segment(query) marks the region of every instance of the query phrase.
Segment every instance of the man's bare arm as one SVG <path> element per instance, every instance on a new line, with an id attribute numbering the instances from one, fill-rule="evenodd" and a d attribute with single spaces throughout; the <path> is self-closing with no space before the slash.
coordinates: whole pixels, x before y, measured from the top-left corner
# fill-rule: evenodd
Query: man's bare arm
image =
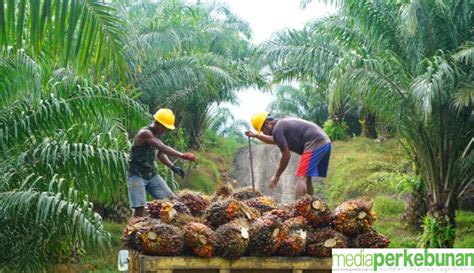
<path id="1" fill-rule="evenodd" d="M 288 147 L 285 147 L 281 152 L 282 155 L 280 161 L 279 166 L 275 174 L 276 177 L 280 177 L 281 175 L 287 167 L 290 159 L 291 157 L 290 151 Z"/>
<path id="2" fill-rule="evenodd" d="M 272 136 L 264 135 L 266 134 L 261 134 L 259 135 L 251 131 L 246 131 L 245 134 L 247 136 L 259 139 L 260 140 L 265 143 L 270 144 L 275 144 L 274 140 Z"/>
<path id="3" fill-rule="evenodd" d="M 167 166 L 171 168 L 173 165 L 173 164 L 166 154 L 162 152 L 159 152 L 157 156 L 160 161 Z"/>
<path id="4" fill-rule="evenodd" d="M 154 147 L 159 150 L 160 153 L 163 153 L 169 156 L 183 158 L 183 153 L 177 151 L 163 143 L 162 141 L 155 137 L 154 136 L 151 132 L 147 130 L 144 130 L 139 133 L 137 141 L 138 142 L 146 143 L 153 147 Z"/>

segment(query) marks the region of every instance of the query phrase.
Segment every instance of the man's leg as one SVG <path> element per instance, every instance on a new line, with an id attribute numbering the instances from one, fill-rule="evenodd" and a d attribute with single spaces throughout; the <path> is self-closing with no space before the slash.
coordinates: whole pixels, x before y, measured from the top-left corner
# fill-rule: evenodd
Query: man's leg
<path id="1" fill-rule="evenodd" d="M 133 209 L 133 217 L 142 217 L 144 216 L 144 212 L 145 210 L 143 206 L 142 207 L 138 207 Z"/>
<path id="2" fill-rule="evenodd" d="M 296 181 L 295 194 L 295 200 L 297 200 L 307 194 L 307 188 L 306 177 L 302 176 L 298 176 Z"/>
<path id="3" fill-rule="evenodd" d="M 306 182 L 307 194 L 311 195 L 312 197 L 314 193 L 314 190 L 312 182 L 312 177 L 308 176 L 307 178 L 306 176 Z"/>
<path id="4" fill-rule="evenodd" d="M 146 188 L 155 199 L 159 199 L 160 200 L 166 198 L 166 197 L 171 198 L 175 198 L 177 197 L 168 186 L 166 182 L 158 175 L 157 175 L 150 179 L 148 184 L 147 184 Z"/>
<path id="5" fill-rule="evenodd" d="M 140 217 L 144 216 L 144 206 L 146 203 L 146 196 L 145 187 L 146 181 L 142 178 L 138 176 L 132 175 L 134 176 L 128 176 L 127 181 L 128 187 L 128 191 L 130 206 L 133 210 L 133 217 Z"/>

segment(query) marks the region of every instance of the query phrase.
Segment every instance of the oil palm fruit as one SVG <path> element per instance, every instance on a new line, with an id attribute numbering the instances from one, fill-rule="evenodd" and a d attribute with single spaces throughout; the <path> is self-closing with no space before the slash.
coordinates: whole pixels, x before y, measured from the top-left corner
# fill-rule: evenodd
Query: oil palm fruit
<path id="1" fill-rule="evenodd" d="M 324 227 L 330 225 L 333 219 L 333 214 L 329 209 L 326 203 L 319 199 L 315 197 L 309 196 L 305 196 L 295 202 L 295 215 L 305 217 L 308 222 L 308 224 L 314 228 Z"/>
<path id="2" fill-rule="evenodd" d="M 306 252 L 309 256 L 318 257 L 331 257 L 333 248 L 347 248 L 349 243 L 347 237 L 340 233 L 328 227 L 314 230 L 308 233 L 308 238 L 306 248 Z"/>
<path id="3" fill-rule="evenodd" d="M 357 248 L 387 248 L 390 243 L 390 240 L 385 236 L 379 233 L 372 229 L 371 228 L 368 232 L 364 233 L 358 235 L 355 240 L 355 244 Z"/>
<path id="4" fill-rule="evenodd" d="M 249 239 L 249 224 L 247 220 L 243 219 L 236 219 L 226 224 L 221 226 L 215 231 L 216 237 L 216 255 L 230 259 L 234 259 L 242 256 L 246 253 L 248 245 Z"/>
<path id="5" fill-rule="evenodd" d="M 253 256 L 270 256 L 276 253 L 281 244 L 280 232 L 282 228 L 281 224 L 276 217 L 261 217 L 251 224 L 250 229 L 249 253 Z"/>
<path id="6" fill-rule="evenodd" d="M 145 208 L 148 214 L 151 218 L 159 219 L 162 205 L 165 201 L 163 200 L 154 200 L 147 203 Z"/>
<path id="7" fill-rule="evenodd" d="M 227 223 L 235 219 L 240 218 L 244 218 L 250 220 L 256 219 L 259 215 L 258 211 L 252 209 L 243 203 L 237 200 L 233 199 L 227 199 L 225 200 L 216 202 L 209 207 L 206 211 L 204 215 L 205 223 L 213 229 L 215 229 L 222 225 Z"/>
<path id="8" fill-rule="evenodd" d="M 196 192 L 185 190 L 183 191 L 179 192 L 178 197 L 179 195 L 179 201 L 185 204 L 189 209 L 192 215 L 196 217 L 201 217 L 204 212 L 210 204 L 210 201 L 208 197 Z"/>
<path id="9" fill-rule="evenodd" d="M 293 204 L 278 204 L 276 209 L 274 209 L 268 212 L 262 214 L 266 217 L 270 216 L 277 217 L 277 219 L 281 222 L 283 222 L 291 218 L 295 217 L 295 208 Z"/>
<path id="10" fill-rule="evenodd" d="M 238 200 L 246 200 L 259 197 L 262 197 L 263 195 L 260 191 L 256 190 L 255 191 L 251 188 L 250 187 L 246 187 L 246 188 L 241 189 L 233 193 L 232 197 Z"/>
<path id="11" fill-rule="evenodd" d="M 133 249 L 137 251 L 142 251 L 143 249 L 141 243 L 139 239 L 139 233 L 144 232 L 150 229 L 151 225 L 150 221 L 151 219 L 147 217 L 136 217 L 130 219 L 127 224 L 122 234 L 121 239 L 129 249 Z"/>
<path id="12" fill-rule="evenodd" d="M 258 197 L 246 200 L 243 202 L 248 206 L 256 209 L 262 214 L 269 211 L 276 209 L 277 203 L 275 199 L 270 197 L 264 196 L 260 197 Z"/>
<path id="13" fill-rule="evenodd" d="M 305 251 L 307 232 L 308 228 L 306 219 L 300 216 L 298 217 L 290 218 L 283 223 L 282 228 L 279 235 L 281 241 L 281 245 L 277 253 L 283 256 L 292 257 L 297 256 L 301 254 Z"/>
<path id="14" fill-rule="evenodd" d="M 343 203 L 336 208 L 334 212 L 334 223 L 337 230 L 348 236 L 355 236 L 359 234 L 364 233 L 370 230 L 372 223 L 376 220 L 376 216 L 375 212 L 371 211 L 373 203 L 370 201 L 359 199 L 353 199 L 355 200 L 350 200 Z"/>
<path id="15" fill-rule="evenodd" d="M 177 256 L 183 254 L 184 245 L 184 241 L 182 233 L 180 229 L 174 226 L 163 223 L 159 220 L 151 221 L 151 224 L 147 230 L 144 230 L 138 233 L 138 236 L 141 243 L 142 247 L 144 253 L 149 255 L 170 256 Z"/>
<path id="16" fill-rule="evenodd" d="M 163 202 L 161 207 L 160 214 L 160 220 L 165 223 L 177 226 L 177 227 L 181 227 L 191 222 L 202 222 L 199 219 L 194 217 L 187 213 L 188 211 L 186 206 L 186 208 L 185 212 L 181 212 L 184 211 L 175 205 L 178 203 L 164 202 Z"/>
<path id="17" fill-rule="evenodd" d="M 216 240 L 214 232 L 207 226 L 201 223 L 196 222 L 192 222 L 183 227 L 184 233 L 184 239 L 186 246 L 190 248 L 195 255 L 202 257 L 209 258 L 213 256 L 216 244 Z"/>

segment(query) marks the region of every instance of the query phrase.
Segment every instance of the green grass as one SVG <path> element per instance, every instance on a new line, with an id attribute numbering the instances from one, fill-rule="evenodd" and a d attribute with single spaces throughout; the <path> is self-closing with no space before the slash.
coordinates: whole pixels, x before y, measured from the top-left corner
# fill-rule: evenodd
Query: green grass
<path id="1" fill-rule="evenodd" d="M 396 195 L 397 188 L 405 176 L 401 171 L 406 165 L 401 149 L 397 140 L 390 140 L 381 143 L 377 143 L 373 140 L 362 138 L 355 138 L 348 141 L 338 141 L 334 142 L 330 161 L 328 176 L 326 179 L 324 192 L 330 202 L 331 205 L 336 205 L 348 199 L 358 197 L 372 197 L 380 194 L 389 195 Z"/>
<path id="2" fill-rule="evenodd" d="M 373 209 L 377 214 L 378 218 L 373 227 L 379 232 L 389 237 L 391 241 L 390 248 L 400 248 L 417 247 L 418 239 L 422 232 L 402 222 L 400 218 L 405 208 L 404 200 L 408 190 L 407 183 L 412 177 L 406 174 L 406 170 L 409 169 L 411 163 L 404 157 L 403 152 L 397 140 L 393 139 L 381 143 L 377 143 L 373 140 L 362 138 L 356 138 L 346 141 L 335 141 L 333 146 L 328 176 L 325 181 L 323 191 L 331 206 L 334 207 L 345 200 L 357 197 L 366 197 L 375 200 Z M 457 222 L 455 248 L 474 248 L 474 212 L 458 211 L 456 218 Z"/>
<path id="3" fill-rule="evenodd" d="M 457 248 L 474 248 L 474 212 L 466 211 L 458 211 L 456 215 L 457 226 L 456 231 L 456 237 L 454 247 Z"/>
<path id="4" fill-rule="evenodd" d="M 205 136 L 203 149 L 197 153 L 199 160 L 193 164 L 187 181 L 181 181 L 180 186 L 181 190 L 185 188 L 202 192 L 208 194 L 213 194 L 215 187 L 221 180 L 221 176 L 226 174 L 231 168 L 234 154 L 242 145 L 231 139 L 224 138 L 216 135 L 211 132 L 206 132 Z M 184 168 L 188 168 L 186 164 Z"/>

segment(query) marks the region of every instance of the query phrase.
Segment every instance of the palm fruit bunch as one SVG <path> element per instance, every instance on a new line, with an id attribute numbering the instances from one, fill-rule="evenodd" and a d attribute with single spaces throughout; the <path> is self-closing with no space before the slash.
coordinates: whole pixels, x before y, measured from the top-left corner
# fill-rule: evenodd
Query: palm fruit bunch
<path id="1" fill-rule="evenodd" d="M 121 239 L 129 249 L 133 249 L 139 251 L 143 250 L 141 243 L 139 239 L 139 234 L 148 230 L 151 228 L 150 218 L 146 217 L 136 217 L 130 219 L 127 224 L 122 234 Z"/>
<path id="2" fill-rule="evenodd" d="M 185 191 L 181 191 L 178 195 L 179 197 L 179 201 L 185 204 L 189 209 L 192 215 L 196 217 L 201 217 L 204 212 L 210 204 L 210 203 L 209 199 L 205 196 L 199 193 L 187 190 L 183 190 Z"/>
<path id="3" fill-rule="evenodd" d="M 264 214 L 265 217 L 271 217 L 269 216 L 276 217 L 279 221 L 283 222 L 291 218 L 295 217 L 295 209 L 293 205 L 291 204 L 279 204 L 278 203 L 277 208 L 265 213 Z"/>
<path id="4" fill-rule="evenodd" d="M 355 242 L 355 246 L 358 248 L 387 248 L 390 243 L 390 240 L 385 236 L 379 233 L 372 229 L 368 231 L 368 232 L 360 234 L 356 237 Z"/>
<path id="5" fill-rule="evenodd" d="M 214 232 L 207 226 L 201 223 L 196 222 L 192 222 L 183 227 L 184 233 L 184 239 L 186 246 L 190 248 L 195 255 L 202 257 L 209 258 L 213 256 L 215 248 L 216 240 Z"/>
<path id="6" fill-rule="evenodd" d="M 183 253 L 184 246 L 184 242 L 182 233 L 180 229 L 171 225 L 165 224 L 158 220 L 155 220 L 150 222 L 152 224 L 142 231 L 138 232 L 138 236 L 144 253 L 149 255 L 170 256 L 177 256 Z"/>
<path id="7" fill-rule="evenodd" d="M 364 233 L 370 230 L 372 224 L 376 219 L 376 214 L 371 211 L 372 205 L 372 201 L 370 201 L 359 199 L 353 199 L 345 202 L 338 206 L 334 211 L 334 220 L 335 228 L 347 236 L 355 236 L 359 234 Z"/>
<path id="8" fill-rule="evenodd" d="M 349 243 L 347 237 L 340 233 L 328 227 L 321 229 L 317 229 L 313 231 L 308 233 L 308 238 L 306 248 L 306 252 L 309 256 L 320 257 L 331 257 L 333 248 L 347 248 Z"/>
<path id="9" fill-rule="evenodd" d="M 232 197 L 238 200 L 246 200 L 259 197 L 262 197 L 263 195 L 260 191 L 256 190 L 254 191 L 252 188 L 248 187 L 239 190 L 233 193 Z"/>
<path id="10" fill-rule="evenodd" d="M 250 238 L 248 252 L 253 256 L 270 256 L 276 253 L 281 244 L 281 240 L 280 233 L 282 227 L 280 222 L 276 218 L 268 217 L 261 217 L 251 224 L 249 234 L 250 232 Z"/>
<path id="11" fill-rule="evenodd" d="M 221 184 L 217 185 L 216 189 L 211 201 L 214 202 L 226 199 L 227 198 L 231 197 L 234 191 L 232 186 L 228 183 L 219 183 Z"/>
<path id="12" fill-rule="evenodd" d="M 193 217 L 187 208 L 183 209 L 184 204 L 180 203 L 163 202 L 161 207 L 159 219 L 165 223 L 174 225 L 180 227 L 194 221 L 201 222 L 197 218 Z"/>
<path id="13" fill-rule="evenodd" d="M 264 196 L 260 197 L 259 197 L 246 200 L 243 202 L 248 206 L 256 209 L 262 214 L 269 211 L 276 209 L 277 203 L 275 199 L 270 197 Z"/>
<path id="14" fill-rule="evenodd" d="M 211 205 L 206 211 L 203 216 L 207 225 L 214 229 L 235 219 L 240 218 L 244 218 L 250 220 L 254 220 L 259 216 L 257 211 L 250 208 L 246 205 L 238 200 L 232 199 L 228 199 L 221 201 L 219 201 Z"/>
<path id="15" fill-rule="evenodd" d="M 221 226 L 215 231 L 216 237 L 216 255 L 230 259 L 234 259 L 242 256 L 246 253 L 248 245 L 249 239 L 249 224 L 247 220 L 243 219 L 236 219 L 226 224 Z"/>
<path id="16" fill-rule="evenodd" d="M 163 200 L 154 200 L 152 201 L 147 203 L 145 208 L 148 214 L 151 218 L 159 219 L 162 205 L 165 201 Z"/>
<path id="17" fill-rule="evenodd" d="M 300 216 L 298 217 L 290 218 L 283 223 L 282 228 L 279 235 L 281 241 L 281 245 L 278 251 L 279 255 L 290 257 L 298 256 L 305 251 L 307 232 L 308 228 L 306 219 Z"/>
<path id="18" fill-rule="evenodd" d="M 315 228 L 323 227 L 327 226 L 332 222 L 333 218 L 333 214 L 329 209 L 326 203 L 319 199 L 315 197 L 310 196 L 306 196 L 296 201 L 295 206 L 295 215 L 305 217 L 307 220 L 309 225 Z"/>

